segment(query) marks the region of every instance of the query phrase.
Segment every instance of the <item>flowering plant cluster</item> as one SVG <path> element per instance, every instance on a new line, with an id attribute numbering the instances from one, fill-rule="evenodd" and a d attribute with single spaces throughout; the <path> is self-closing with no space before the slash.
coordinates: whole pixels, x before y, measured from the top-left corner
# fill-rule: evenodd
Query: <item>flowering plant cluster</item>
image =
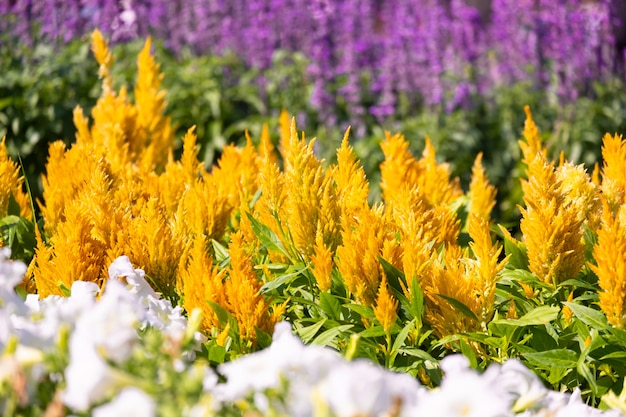
<path id="1" fill-rule="evenodd" d="M 95 417 L 208 416 L 256 415 L 303 417 L 317 415 L 344 417 L 442 415 L 451 416 L 597 416 L 618 417 L 623 415 L 617 410 L 602 412 L 583 403 L 578 391 L 572 395 L 547 390 L 535 375 L 516 360 L 491 366 L 482 375 L 471 369 L 463 356 L 449 356 L 441 362 L 444 378 L 440 388 L 429 391 L 409 375 L 390 372 L 364 359 L 348 360 L 332 349 L 316 346 L 305 346 L 291 331 L 288 322 L 276 325 L 272 344 L 266 349 L 218 366 L 216 372 L 206 361 L 198 360 L 203 336 L 196 331 L 198 315 L 194 312 L 189 323 L 181 314 L 181 309 L 160 298 L 147 283 L 144 271 L 133 268 L 127 257 L 117 258 L 109 267 L 109 280 L 102 292 L 94 283 L 75 281 L 68 297 L 50 296 L 41 300 L 31 293 L 24 299 L 14 291 L 27 267 L 21 262 L 7 260 L 10 250 L 0 250 L 0 318 L 2 325 L 0 336 L 0 409 L 5 416 L 38 416 L 91 415 Z M 612 403 L 625 407 L 624 399 L 615 398 Z"/>
<path id="2" fill-rule="evenodd" d="M 624 408 L 626 337 L 626 141 L 617 134 L 603 137 L 603 164 L 590 173 L 562 157 L 553 162 L 528 107 L 520 146 L 526 171 L 518 233 L 493 222 L 496 189 L 488 180 L 479 153 L 475 160 L 468 190 L 464 190 L 426 137 L 421 158 L 413 156 L 403 135 L 387 133 L 381 145 L 385 158 L 380 167 L 382 201 L 369 203 L 369 183 L 351 148 L 347 131 L 334 164 L 323 163 L 286 113 L 281 116 L 277 146 L 265 127 L 256 145 L 249 135 L 244 147 L 229 146 L 209 173 L 199 161 L 193 127 L 182 139 L 182 156 L 174 158 L 172 124 L 166 113 L 159 66 L 151 55 L 149 38 L 137 59 L 138 74 L 132 101 L 125 86 L 116 91 L 112 70 L 115 58 L 100 31 L 93 32 L 92 47 L 102 81 L 102 94 L 88 118 L 79 107 L 75 111 L 76 141 L 70 148 L 60 141 L 51 144 L 43 184 L 42 219 L 37 219 L 17 166 L 0 142 L 0 220 L 2 245 L 12 249 L 12 257 L 29 263 L 26 271 L 16 262 L 2 303 L 7 305 L 3 347 L 12 356 L 26 348 L 24 365 L 52 350 L 48 374 L 37 366 L 13 382 L 8 409 L 17 411 L 27 397 L 86 411 L 136 374 L 161 388 L 137 388 L 181 411 L 180 401 L 231 407 L 251 407 L 261 413 L 309 413 L 300 383 L 311 382 L 313 410 L 346 416 L 366 412 L 391 415 L 445 406 L 442 393 L 459 390 L 445 375 L 484 381 L 514 380 L 490 391 L 499 399 L 479 413 L 555 414 L 561 410 L 600 413 L 582 405 Z M 359 364 L 347 371 L 326 352 L 313 349 L 294 357 L 282 354 L 281 341 L 303 351 L 280 326 L 286 320 L 304 343 L 328 346 Z M 371 400 L 345 405 L 354 393 L 340 381 L 363 372 L 360 381 L 388 381 Z M 215 367 L 232 387 L 218 396 L 220 383 L 203 398 L 208 382 L 203 361 Z M 70 377 L 83 368 L 80 361 L 92 362 L 89 383 L 75 385 Z M 387 377 L 356 359 L 368 360 L 405 375 Z M 236 376 L 269 367 L 270 377 L 249 381 Z M 399 389 L 411 385 L 438 389 L 422 397 Z M 472 368 L 485 371 L 480 377 L 449 355 L 462 353 Z M 28 392 L 28 377 L 49 388 Z M 461 402 L 459 415 L 478 406 Z M 316 365 L 331 362 L 314 373 L 307 361 Z M 16 284 L 25 297 L 25 304 L 13 290 Z M 520 361 L 539 379 L 520 369 Z M 549 389 L 574 393 L 551 395 Z M 121 276 L 131 295 L 117 281 Z M 186 327 L 185 313 L 193 324 Z"/>
<path id="3" fill-rule="evenodd" d="M 150 35 L 166 40 L 171 49 L 178 52 L 186 48 L 202 54 L 217 54 L 233 51 L 251 65 L 266 68 L 273 65 L 272 57 L 277 50 L 299 51 L 310 60 L 308 74 L 314 81 L 312 100 L 327 126 L 333 126 L 338 108 L 345 104 L 353 122 L 367 114 L 375 114 L 379 121 L 393 114 L 402 103 L 440 105 L 449 110 L 468 105 L 472 96 L 491 94 L 499 87 L 531 78 L 537 88 L 550 90 L 561 99 L 570 100 L 580 94 L 587 94 L 592 82 L 612 74 L 621 58 L 614 43 L 611 1 L 493 0 L 489 20 L 463 0 L 429 0 L 420 2 L 420 8 L 411 0 L 375 1 L 323 1 L 294 0 L 197 1 L 138 0 L 4 1 L 0 1 L 0 31 L 11 34 L 22 42 L 31 42 L 38 39 L 67 41 L 97 28 L 117 41 Z"/>

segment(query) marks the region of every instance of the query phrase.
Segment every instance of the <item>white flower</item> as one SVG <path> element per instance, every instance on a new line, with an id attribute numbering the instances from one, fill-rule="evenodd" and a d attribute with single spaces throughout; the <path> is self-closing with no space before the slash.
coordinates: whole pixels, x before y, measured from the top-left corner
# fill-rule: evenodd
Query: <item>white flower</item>
<path id="1" fill-rule="evenodd" d="M 293 416 L 303 416 L 310 415 L 312 408 L 312 388 L 319 382 L 338 364 L 343 361 L 337 352 L 318 346 L 306 346 L 295 336 L 291 332 L 289 323 L 284 322 L 276 324 L 272 345 L 265 350 L 244 356 L 234 361 L 220 365 L 218 371 L 226 377 L 226 383 L 218 385 L 213 391 L 217 400 L 231 402 L 239 400 L 250 394 L 260 393 L 269 388 L 280 389 L 283 381 L 288 380 L 288 391 L 285 395 L 286 410 L 278 409 L 285 414 Z M 256 395 L 255 403 L 263 412 L 267 404 L 263 396 Z"/>
<path id="2" fill-rule="evenodd" d="M 548 391 L 536 375 L 526 367 L 518 359 L 509 359 L 500 367 L 500 371 L 495 382 L 505 391 L 513 395 L 513 399 L 514 403 L 513 408 L 513 412 L 519 412 L 530 409 L 535 409 L 545 405 L 545 399 Z"/>
<path id="3" fill-rule="evenodd" d="M 0 250 L 0 291 L 2 290 L 13 291 L 15 287 L 21 283 L 26 272 L 27 268 L 23 262 L 10 260 L 11 250 L 3 246 Z"/>
<path id="4" fill-rule="evenodd" d="M 421 398 L 416 410 L 416 415 L 425 415 L 455 417 L 500 417 L 510 415 L 511 402 L 510 395 L 502 390 L 494 381 L 491 375 L 481 375 L 470 369 L 466 358 L 461 355 L 451 355 L 442 360 L 441 367 L 444 371 L 444 378 L 440 388 L 432 391 Z"/>
<path id="5" fill-rule="evenodd" d="M 108 359 L 120 362 L 128 358 L 138 339 L 137 330 L 145 314 L 145 310 L 138 303 L 137 297 L 130 294 L 118 281 L 108 281 L 103 297 L 89 310 L 84 312 L 77 322 L 75 331 L 72 337 L 91 342 L 96 350 Z"/>
<path id="6" fill-rule="evenodd" d="M 110 402 L 94 409 L 92 415 L 94 417 L 152 417 L 156 415 L 156 405 L 155 400 L 141 390 L 136 388 L 127 388 L 123 390 Z"/>
<path id="7" fill-rule="evenodd" d="M 62 395 L 63 402 L 72 409 L 78 411 L 86 411 L 90 406 L 111 396 L 119 389 L 128 384 L 128 378 L 124 374 L 108 365 L 98 354 L 90 338 L 82 338 L 80 332 L 76 332 L 71 336 L 70 347 L 70 363 L 65 372 L 66 388 Z"/>
<path id="8" fill-rule="evenodd" d="M 140 269 L 134 269 L 128 257 L 126 256 L 120 256 L 113 261 L 108 270 L 109 277 L 109 281 L 119 280 L 119 278 L 124 277 L 127 284 L 127 287 L 131 293 L 136 294 L 140 297 L 152 296 L 156 299 L 160 298 L 154 291 L 145 279 L 145 272 Z"/>
<path id="9" fill-rule="evenodd" d="M 355 360 L 357 361 L 340 363 L 334 367 L 320 387 L 321 398 L 328 404 L 332 412 L 339 417 L 394 415 L 404 407 L 415 406 L 419 391 L 419 385 L 415 379 L 407 375 L 393 373 L 365 360 Z"/>

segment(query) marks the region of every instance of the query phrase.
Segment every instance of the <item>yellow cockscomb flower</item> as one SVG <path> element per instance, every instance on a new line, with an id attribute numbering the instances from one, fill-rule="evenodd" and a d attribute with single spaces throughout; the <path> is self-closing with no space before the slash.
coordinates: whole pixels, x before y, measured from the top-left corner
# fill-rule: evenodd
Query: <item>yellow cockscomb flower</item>
<path id="1" fill-rule="evenodd" d="M 489 220 L 491 215 L 491 212 L 496 203 L 496 197 L 497 191 L 495 187 L 490 184 L 482 164 L 482 153 L 479 153 L 475 159 L 472 171 L 472 178 L 470 184 L 470 197 L 469 214 L 474 214 L 482 218 Z"/>
<path id="2" fill-rule="evenodd" d="M 610 203 L 607 199 L 603 199 L 604 208 L 602 215 L 602 223 L 597 233 L 598 237 L 597 243 L 594 247 L 593 256 L 597 264 L 589 266 L 598 277 L 598 283 L 601 289 L 599 293 L 599 305 L 606 315 L 610 324 L 619 329 L 626 330 L 626 205 L 621 205 L 615 215 L 610 207 Z"/>
<path id="3" fill-rule="evenodd" d="M 338 269 L 348 289 L 355 297 L 357 301 L 370 306 L 374 305 L 381 279 L 381 267 L 377 256 L 381 256 L 385 241 L 391 238 L 389 234 L 389 227 L 385 218 L 382 206 L 376 206 L 370 209 L 363 210 L 355 220 L 354 226 L 342 232 L 342 243 L 337 249 L 336 253 Z"/>
<path id="4" fill-rule="evenodd" d="M 228 270 L 228 276 L 224 284 L 224 292 L 226 296 L 227 309 L 237 321 L 241 337 L 253 345 L 256 340 L 256 327 L 271 334 L 277 317 L 271 313 L 268 305 L 260 292 L 261 284 L 254 269 L 251 257 L 245 250 L 245 242 L 241 233 L 236 233 L 231 236 L 231 241 L 229 245 L 230 263 Z"/>
<path id="5" fill-rule="evenodd" d="M 527 165 L 527 180 L 522 180 L 525 208 L 520 208 L 522 215 L 520 226 L 527 249 L 530 270 L 544 282 L 554 285 L 571 278 L 575 278 L 584 263 L 585 246 L 582 225 L 585 219 L 579 213 L 580 207 L 577 201 L 584 195 L 593 198 L 592 186 L 577 169 L 564 164 L 562 166 L 563 174 L 558 174 L 553 163 L 547 162 L 545 149 L 541 147 L 538 130 L 534 124 L 530 112 L 527 108 L 527 117 L 524 135 L 527 141 L 519 141 L 524 155 L 524 161 Z M 578 184 L 573 188 L 572 183 Z"/>
<path id="6" fill-rule="evenodd" d="M 608 204 L 608 208 L 614 212 L 618 210 L 621 205 L 626 204 L 626 144 L 621 135 L 612 135 L 606 134 L 603 139 L 602 154 L 603 159 L 601 189 L 604 196 Z"/>
<path id="7" fill-rule="evenodd" d="M 368 206 L 369 185 L 365 175 L 364 169 L 357 162 L 353 149 L 348 142 L 349 128 L 345 133 L 341 146 L 337 151 L 337 165 L 333 167 L 331 174 L 335 182 L 337 190 L 337 198 L 341 211 L 341 222 L 344 229 L 348 228 L 360 211 Z"/>
<path id="8" fill-rule="evenodd" d="M 326 246 L 323 239 L 323 235 L 319 229 L 318 230 L 315 242 L 314 253 L 311 255 L 312 271 L 318 286 L 321 291 L 327 291 L 330 289 L 332 282 L 332 278 L 331 276 L 333 265 L 332 253 L 330 248 Z"/>
<path id="9" fill-rule="evenodd" d="M 208 242 L 206 236 L 200 234 L 194 236 L 192 246 L 188 256 L 181 258 L 178 269 L 178 286 L 182 297 L 184 309 L 189 313 L 198 307 L 202 312 L 202 330 L 209 331 L 214 328 L 221 329 L 217 315 L 209 303 L 209 301 L 224 307 L 227 305 L 223 281 L 227 270 L 218 270 L 218 267 L 213 265 L 213 261 L 207 250 Z"/>
<path id="10" fill-rule="evenodd" d="M 528 166 L 528 180 L 522 182 L 522 186 L 526 208 L 519 208 L 523 215 L 520 226 L 527 249 L 530 270 L 544 282 L 555 285 L 567 279 L 575 278 L 584 263 L 583 219 L 579 217 L 578 208 L 569 195 L 563 193 L 561 189 L 563 183 L 558 178 L 553 165 L 548 162 L 539 154 Z"/>
<path id="11" fill-rule="evenodd" d="M 397 318 L 397 314 L 398 302 L 390 292 L 386 275 L 383 273 L 378 292 L 375 305 L 373 309 L 377 319 L 382 326 L 386 334 L 389 334 L 392 326 L 395 322 Z"/>
<path id="12" fill-rule="evenodd" d="M 24 178 L 19 175 L 20 168 L 9 158 L 5 144 L 4 136 L 0 142 L 0 218 L 5 217 L 8 213 L 9 202 L 11 195 L 20 207 L 20 216 L 28 219 L 32 219 L 32 212 L 29 201 L 29 197 L 22 189 Z"/>

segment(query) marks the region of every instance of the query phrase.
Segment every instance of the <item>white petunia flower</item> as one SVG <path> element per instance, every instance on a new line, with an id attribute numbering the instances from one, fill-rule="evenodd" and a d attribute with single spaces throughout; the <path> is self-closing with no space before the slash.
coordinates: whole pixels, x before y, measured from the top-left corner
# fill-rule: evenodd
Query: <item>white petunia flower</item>
<path id="1" fill-rule="evenodd" d="M 117 390 L 127 385 L 129 381 L 126 375 L 107 364 L 97 352 L 90 337 L 86 337 L 80 332 L 76 332 L 71 336 L 70 347 L 70 362 L 65 371 L 66 388 L 62 395 L 63 403 L 75 411 L 86 411 L 95 403 L 102 401 L 114 394 Z"/>
<path id="2" fill-rule="evenodd" d="M 500 388 L 490 375 L 480 375 L 469 367 L 467 359 L 461 355 L 451 355 L 441 360 L 441 367 L 444 371 L 444 377 L 441 387 L 430 392 L 421 398 L 416 410 L 416 415 L 424 415 L 454 417 L 499 417 L 511 415 L 511 401 L 510 396 Z"/>
<path id="3" fill-rule="evenodd" d="M 136 388 L 126 388 L 119 393 L 113 400 L 108 403 L 94 409 L 92 413 L 92 417 L 152 417 L 156 415 L 156 404 L 154 399 L 141 390 Z"/>
<path id="4" fill-rule="evenodd" d="M 117 281 L 122 277 L 124 277 L 127 284 L 127 288 L 132 294 L 136 294 L 140 297 L 152 296 L 156 299 L 160 298 L 145 279 L 145 272 L 141 269 L 134 269 L 128 257 L 126 256 L 120 256 L 113 261 L 108 270 L 109 277 L 109 281 Z"/>
<path id="5" fill-rule="evenodd" d="M 353 362 L 344 362 L 335 366 L 320 386 L 319 392 L 323 401 L 327 403 L 333 413 L 339 417 L 396 415 L 399 411 L 401 415 L 408 415 L 407 411 L 416 405 L 419 391 L 419 385 L 415 379 L 405 374 L 396 374 L 365 360 L 357 360 Z M 405 412 L 401 412 L 404 408 Z"/>

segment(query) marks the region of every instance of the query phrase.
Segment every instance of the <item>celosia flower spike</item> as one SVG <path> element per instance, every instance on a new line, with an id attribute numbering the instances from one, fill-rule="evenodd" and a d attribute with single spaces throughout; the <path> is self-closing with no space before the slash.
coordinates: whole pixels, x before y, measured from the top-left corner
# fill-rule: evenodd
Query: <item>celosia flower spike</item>
<path id="1" fill-rule="evenodd" d="M 374 312 L 377 319 L 382 326 L 386 334 L 390 334 L 391 329 L 396 320 L 397 316 L 398 301 L 393 296 L 390 292 L 387 277 L 383 272 L 374 308 Z"/>
<path id="2" fill-rule="evenodd" d="M 597 234 L 597 243 L 594 247 L 593 256 L 597 264 L 589 266 L 598 277 L 598 283 L 601 289 L 599 293 L 599 305 L 605 313 L 610 324 L 619 329 L 626 330 L 626 206 L 622 205 L 615 216 L 612 211 L 607 200 L 603 198 L 602 224 Z"/>

